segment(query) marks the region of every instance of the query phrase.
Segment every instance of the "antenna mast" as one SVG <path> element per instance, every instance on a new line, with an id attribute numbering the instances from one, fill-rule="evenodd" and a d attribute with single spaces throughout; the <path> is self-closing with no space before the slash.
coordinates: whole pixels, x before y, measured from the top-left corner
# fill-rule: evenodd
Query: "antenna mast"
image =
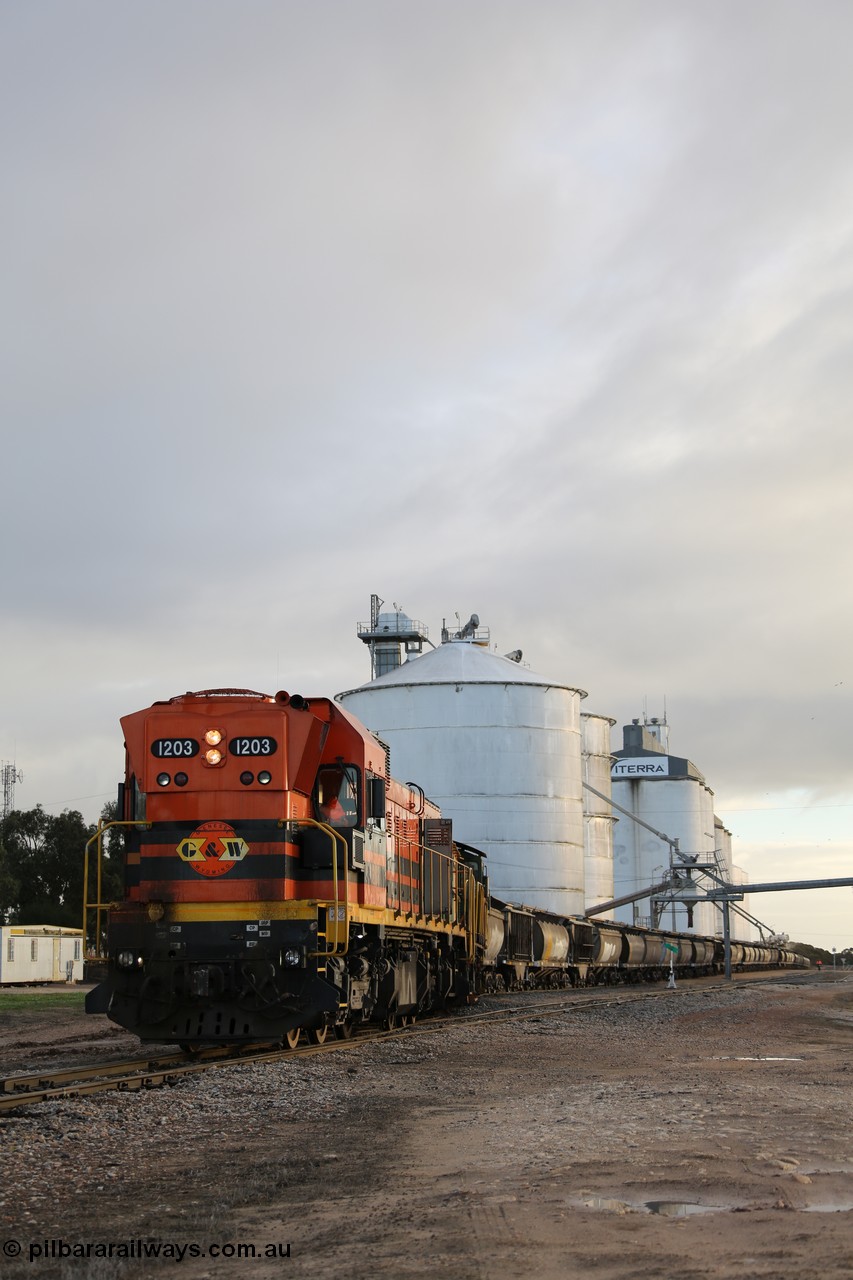
<path id="1" fill-rule="evenodd" d="M 4 762 L 2 768 L 2 779 L 3 791 L 2 812 L 0 818 L 4 820 L 14 808 L 14 799 L 15 783 L 23 781 L 23 773 L 17 769 L 15 764 Z"/>

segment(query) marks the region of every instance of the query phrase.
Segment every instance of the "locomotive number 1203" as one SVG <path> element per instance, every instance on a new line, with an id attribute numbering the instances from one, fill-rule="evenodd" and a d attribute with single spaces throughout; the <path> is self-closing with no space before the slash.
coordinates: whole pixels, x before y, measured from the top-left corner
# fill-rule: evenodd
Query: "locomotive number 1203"
<path id="1" fill-rule="evenodd" d="M 270 737 L 238 737 L 230 739 L 227 747 L 233 755 L 242 757 L 251 756 L 268 756 L 274 754 L 277 749 L 277 743 L 275 739 Z"/>

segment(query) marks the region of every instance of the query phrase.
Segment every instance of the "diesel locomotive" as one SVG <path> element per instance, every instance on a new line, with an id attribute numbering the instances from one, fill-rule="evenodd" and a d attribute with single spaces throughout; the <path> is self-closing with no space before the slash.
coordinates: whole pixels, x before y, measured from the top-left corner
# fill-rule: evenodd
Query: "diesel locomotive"
<path id="1" fill-rule="evenodd" d="M 295 1040 L 301 1027 L 319 1042 L 333 1029 L 345 1037 L 360 1021 L 404 1022 L 421 1011 L 474 997 L 485 939 L 486 899 L 481 856 L 454 843 L 450 824 L 417 786 L 391 779 L 387 748 L 332 699 L 219 689 L 181 695 L 124 718 L 127 769 L 118 797 L 118 823 L 125 832 L 125 895 L 108 913 L 109 977 L 87 996 L 87 1012 L 101 1012 L 146 1040 L 186 1043 Z"/>
<path id="2" fill-rule="evenodd" d="M 108 907 L 106 980 L 87 995 L 86 1010 L 108 1016 L 146 1041 L 198 1044 L 272 1041 L 294 1045 L 302 1030 L 320 1044 L 331 1033 L 347 1038 L 358 1023 L 404 1024 L 430 1009 L 472 1001 L 483 991 L 659 978 L 671 968 L 678 974 L 715 972 L 722 967 L 722 944 L 706 939 L 570 918 L 489 898 L 485 854 L 455 839 L 451 824 L 417 785 L 392 779 L 388 748 L 334 700 L 232 688 L 182 694 L 122 718 L 127 760 L 114 823 L 101 826 L 98 842 L 110 825 L 124 833 L 124 899 Z M 732 960 L 737 968 L 798 964 L 792 953 L 735 944 Z"/>

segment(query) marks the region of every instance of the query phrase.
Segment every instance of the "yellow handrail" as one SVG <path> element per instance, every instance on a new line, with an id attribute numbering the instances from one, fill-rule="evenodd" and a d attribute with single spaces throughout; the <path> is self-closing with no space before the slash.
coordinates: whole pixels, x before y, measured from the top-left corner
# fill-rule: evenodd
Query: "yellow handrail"
<path id="1" fill-rule="evenodd" d="M 473 917 L 469 921 L 471 886 L 475 883 L 473 873 L 452 855 L 420 843 L 416 846 L 420 852 L 418 867 L 419 871 L 419 904 L 415 911 L 413 895 L 411 901 L 412 909 L 410 913 L 419 919 L 440 919 L 450 925 L 461 925 L 469 930 L 473 925 Z M 398 881 L 396 902 L 400 902 L 400 872 L 398 859 L 396 872 Z M 445 896 L 445 879 L 448 892 Z M 438 883 L 436 891 L 436 876 Z"/>
<path id="2" fill-rule="evenodd" d="M 327 824 L 314 819 L 279 819 L 279 826 L 287 825 L 312 827 L 321 831 L 332 840 L 333 903 L 323 902 L 327 912 L 327 942 L 332 945 L 325 951 L 316 950 L 310 954 L 319 957 L 327 957 L 346 954 L 348 950 L 350 914 L 348 865 L 347 867 L 348 845 L 342 834 Z M 341 904 L 339 896 L 336 841 L 341 843 L 343 854 L 344 896 L 344 922 L 338 921 L 338 908 Z M 333 943 L 329 936 L 329 906 L 334 906 L 333 916 L 335 925 Z M 341 936 L 341 923 L 343 923 L 343 931 Z"/>
<path id="3" fill-rule="evenodd" d="M 129 820 L 111 820 L 106 822 L 99 820 L 96 832 L 86 843 L 84 853 L 83 906 L 82 928 L 84 953 L 86 953 L 87 917 L 88 910 L 96 910 L 96 927 L 93 959 L 102 959 L 101 942 L 101 912 L 110 906 L 101 901 L 102 885 L 102 837 L 104 832 L 112 827 L 124 827 L 131 826 L 143 829 L 150 829 L 151 823 Z M 97 841 L 97 902 L 88 903 L 89 848 L 92 844 Z"/>
<path id="4" fill-rule="evenodd" d="M 466 930 L 469 954 L 473 954 L 477 932 L 484 933 L 484 895 L 470 868 L 463 866 L 452 856 L 418 842 L 408 842 L 410 850 L 414 843 L 420 852 L 419 867 L 418 903 L 416 911 L 413 890 L 409 889 L 409 915 L 422 919 L 441 919 L 452 927 L 461 924 Z M 320 903 L 327 909 L 327 950 L 312 952 L 317 958 L 347 954 L 349 939 L 350 909 L 347 841 L 342 834 L 327 824 L 311 818 L 279 819 L 279 826 L 312 827 L 324 833 L 332 843 L 332 867 L 333 901 Z M 111 827 L 134 827 L 141 830 L 151 829 L 152 822 L 132 820 L 111 820 L 106 822 L 99 821 L 95 834 L 87 841 L 84 852 L 83 901 L 83 937 L 85 950 L 88 910 L 97 911 L 93 958 L 101 959 L 101 913 L 111 905 L 102 902 L 102 836 Z M 97 842 L 97 902 L 88 902 L 89 850 Z M 397 879 L 397 911 L 402 915 L 402 870 L 398 856 L 395 860 Z M 344 896 L 340 899 L 337 852 L 339 845 L 343 854 Z M 433 859 L 438 860 L 439 902 L 434 902 L 435 880 Z M 445 904 L 444 871 L 448 876 L 448 899 Z M 338 920 L 338 909 L 343 904 L 344 920 Z M 329 927 L 330 918 L 334 923 L 334 930 Z"/>

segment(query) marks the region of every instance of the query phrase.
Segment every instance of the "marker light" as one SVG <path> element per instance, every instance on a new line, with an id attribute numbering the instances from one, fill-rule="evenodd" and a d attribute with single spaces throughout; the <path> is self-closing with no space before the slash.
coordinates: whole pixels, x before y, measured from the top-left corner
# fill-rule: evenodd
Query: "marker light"
<path id="1" fill-rule="evenodd" d="M 162 787 L 168 786 L 171 780 L 170 775 L 164 772 L 157 775 L 157 784 Z"/>
<path id="2" fill-rule="evenodd" d="M 210 765 L 217 765 L 221 763 L 222 759 L 222 752 L 215 748 L 210 748 L 205 754 L 205 760 Z"/>
<path id="3" fill-rule="evenodd" d="M 186 785 L 188 781 L 188 776 L 185 772 L 180 772 L 175 775 L 174 780 L 176 785 L 182 787 Z"/>
<path id="4" fill-rule="evenodd" d="M 271 774 L 267 771 L 263 771 L 258 774 L 258 782 L 263 785 L 268 785 L 271 780 Z"/>
<path id="5" fill-rule="evenodd" d="M 251 785 L 254 780 L 254 774 L 249 771 L 245 771 L 240 774 L 240 783 L 245 786 Z"/>
<path id="6" fill-rule="evenodd" d="M 211 746 L 218 746 L 223 738 L 222 732 L 215 728 L 207 731 L 205 735 L 205 741 Z"/>

